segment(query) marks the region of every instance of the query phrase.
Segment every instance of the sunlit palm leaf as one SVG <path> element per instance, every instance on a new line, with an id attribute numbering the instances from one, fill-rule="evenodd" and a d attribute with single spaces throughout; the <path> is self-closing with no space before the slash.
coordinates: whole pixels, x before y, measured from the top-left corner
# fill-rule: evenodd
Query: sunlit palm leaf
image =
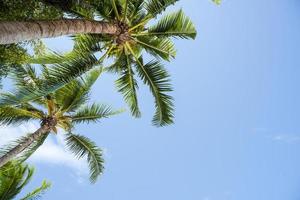
<path id="1" fill-rule="evenodd" d="M 41 119 L 42 117 L 41 113 L 37 112 L 32 112 L 25 109 L 20 108 L 11 106 L 1 106 L 0 109 L 0 125 L 5 125 L 18 124 L 29 121 L 30 120 L 34 120 Z"/>
<path id="2" fill-rule="evenodd" d="M 136 117 L 140 117 L 141 114 L 139 109 L 137 95 L 136 91 L 138 87 L 137 83 L 134 77 L 134 73 L 131 66 L 132 64 L 132 58 L 129 57 L 129 55 L 124 55 L 119 58 L 116 64 L 121 68 L 121 76 L 120 78 L 116 80 L 116 88 L 117 86 L 119 92 L 123 94 L 124 100 L 126 101 L 130 108 L 132 115 Z"/>
<path id="3" fill-rule="evenodd" d="M 114 115 L 118 114 L 123 111 L 121 110 L 117 111 L 113 111 L 111 107 L 110 106 L 95 104 L 90 105 L 92 106 L 88 106 L 86 105 L 79 109 L 75 114 L 71 116 L 72 122 L 77 123 L 83 123 L 98 122 L 100 119 L 107 118 Z"/>
<path id="4" fill-rule="evenodd" d="M 96 144 L 86 137 L 79 135 L 72 134 L 70 133 L 66 139 L 67 145 L 70 151 L 75 154 L 78 158 L 82 158 L 86 156 L 87 156 L 87 160 L 89 164 L 90 172 L 90 182 L 95 183 L 97 179 L 102 173 L 104 169 L 103 165 L 104 161 L 102 157 L 102 153 L 101 149 L 96 146 Z"/>
<path id="5" fill-rule="evenodd" d="M 82 80 L 74 80 L 67 84 L 65 86 L 58 90 L 54 93 L 56 102 L 60 105 L 60 109 L 64 112 L 70 112 L 75 110 L 85 103 L 86 103 L 89 98 L 89 93 L 92 86 L 98 78 L 102 71 L 101 69 L 94 69 L 89 72 Z"/>
<path id="6" fill-rule="evenodd" d="M 87 54 L 81 56 L 73 57 L 66 62 L 54 64 L 49 70 L 49 74 L 48 79 L 43 81 L 43 85 L 42 85 L 37 89 L 30 87 L 24 86 L 20 86 L 15 93 L 15 98 L 20 102 L 27 102 L 33 100 L 39 99 L 40 97 L 45 96 L 57 90 L 73 80 L 87 72 L 91 69 L 99 64 L 98 60 L 96 59 L 94 55 L 85 55 Z"/>
<path id="7" fill-rule="evenodd" d="M 184 14 L 182 10 L 180 10 L 180 11 L 168 14 L 162 17 L 156 24 L 152 26 L 148 29 L 148 33 L 145 34 L 148 35 L 154 35 L 158 37 L 168 37 L 172 36 L 173 37 L 177 37 L 186 39 L 190 38 L 195 39 L 197 32 L 191 20 Z"/>
<path id="8" fill-rule="evenodd" d="M 13 73 L 11 73 L 11 78 L 13 79 L 16 86 L 23 86 L 25 85 L 29 87 L 39 87 L 40 83 L 41 84 L 37 76 L 37 73 L 34 67 L 30 65 L 22 65 L 18 66 L 13 69 Z"/>
<path id="9" fill-rule="evenodd" d="M 21 191 L 28 183 L 31 179 L 34 172 L 34 169 L 26 165 L 22 166 L 23 165 L 16 163 L 18 162 L 9 162 L 0 169 L 0 200 L 12 200 L 17 194 L 21 192 Z"/>
<path id="10" fill-rule="evenodd" d="M 172 91 L 172 90 L 168 73 L 158 61 L 152 61 L 144 65 L 142 59 L 138 59 L 137 62 L 136 69 L 138 74 L 145 84 L 149 85 L 150 89 L 152 93 L 155 98 L 156 111 L 152 121 L 154 125 L 159 126 L 164 126 L 173 123 L 173 101 L 172 97 L 167 94 L 168 92 Z"/>
<path id="11" fill-rule="evenodd" d="M 174 44 L 170 39 L 166 38 L 158 38 L 154 36 L 140 36 L 136 41 L 141 45 L 142 45 L 145 50 L 149 53 L 156 57 L 161 58 L 168 61 L 176 56 L 176 51 L 174 45 Z"/>
<path id="12" fill-rule="evenodd" d="M 40 199 L 45 192 L 51 187 L 51 183 L 47 182 L 48 181 L 43 181 L 40 187 L 39 187 L 35 189 L 31 192 L 26 195 L 25 197 L 20 199 L 21 200 L 35 200 Z"/>
<path id="13" fill-rule="evenodd" d="M 148 14 L 153 15 L 151 16 L 155 17 L 159 14 L 163 12 L 167 7 L 177 2 L 179 0 L 147 0 L 145 4 L 145 8 L 148 12 Z"/>

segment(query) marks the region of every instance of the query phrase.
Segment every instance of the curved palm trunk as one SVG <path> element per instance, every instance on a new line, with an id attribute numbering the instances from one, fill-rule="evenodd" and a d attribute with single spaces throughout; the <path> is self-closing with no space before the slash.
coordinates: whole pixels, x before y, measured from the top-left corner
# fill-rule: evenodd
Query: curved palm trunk
<path id="1" fill-rule="evenodd" d="M 68 35 L 84 33 L 107 34 L 118 34 L 119 28 L 116 24 L 112 23 L 97 21 L 93 21 L 81 19 L 60 19 L 62 20 L 40 21 L 21 22 L 17 21 L 0 21 L 0 44 L 6 44 L 15 43 L 28 40 L 55 37 L 64 35 Z"/>
<path id="2" fill-rule="evenodd" d="M 12 149 L 10 151 L 0 158 L 0 167 L 1 167 L 21 153 L 27 148 L 34 142 L 38 140 L 44 136 L 44 135 L 49 133 L 51 129 L 48 125 L 42 125 L 38 130 L 31 134 L 27 136 L 25 140 Z"/>

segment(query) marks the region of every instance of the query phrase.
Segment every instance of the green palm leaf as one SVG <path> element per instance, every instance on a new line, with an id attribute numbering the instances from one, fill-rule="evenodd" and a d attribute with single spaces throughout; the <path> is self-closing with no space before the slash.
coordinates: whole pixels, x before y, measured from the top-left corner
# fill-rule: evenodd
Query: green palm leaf
<path id="1" fill-rule="evenodd" d="M 173 107 L 173 98 L 165 93 L 171 92 L 172 90 L 168 73 L 161 64 L 157 61 L 152 61 L 144 65 L 142 57 L 138 58 L 138 57 L 131 48 L 129 44 L 127 44 L 127 48 L 128 48 L 135 58 L 136 62 L 136 70 L 139 76 L 145 84 L 149 85 L 151 91 L 155 99 L 156 112 L 153 118 L 152 123 L 157 126 L 163 126 L 168 125 L 173 123 L 173 117 L 174 119 L 173 112 L 174 108 Z"/>
<path id="2" fill-rule="evenodd" d="M 136 117 L 140 117 L 141 114 L 139 108 L 138 103 L 136 89 L 137 91 L 138 87 L 136 80 L 134 78 L 134 73 L 131 66 L 132 62 L 132 59 L 128 56 L 130 55 L 125 55 L 120 57 L 116 63 L 116 65 L 121 69 L 121 76 L 120 78 L 116 80 L 116 88 L 117 86 L 119 92 L 123 94 L 124 100 L 126 101 L 130 108 L 132 115 Z"/>
<path id="3" fill-rule="evenodd" d="M 26 86 L 26 85 L 18 87 L 18 89 L 15 93 L 15 98 L 20 102 L 27 102 L 33 100 L 39 99 L 41 97 L 46 96 L 62 87 L 66 84 L 72 81 L 90 70 L 95 66 L 99 64 L 99 62 L 94 55 L 88 55 L 84 54 L 84 55 L 71 58 L 62 63 L 57 63 L 52 66 L 48 71 L 48 79 L 43 81 L 43 84 L 38 88 L 34 88 Z M 0 99 L 0 104 L 4 103 Z"/>
<path id="4" fill-rule="evenodd" d="M 159 14 L 161 13 L 169 6 L 176 3 L 179 0 L 148 0 L 145 4 L 145 8 L 151 16 L 155 17 Z"/>
<path id="5" fill-rule="evenodd" d="M 40 81 L 37 76 L 37 73 L 34 67 L 30 65 L 19 65 L 21 66 L 17 66 L 13 69 L 13 73 L 11 73 L 11 76 L 14 81 L 14 82 L 17 87 L 19 86 L 23 86 L 25 85 L 29 87 L 37 87 L 40 85 Z"/>
<path id="6" fill-rule="evenodd" d="M 81 80 L 74 80 L 67 84 L 65 86 L 58 90 L 54 93 L 56 102 L 60 105 L 60 108 L 62 112 L 70 112 L 75 110 L 85 103 L 89 98 L 89 93 L 92 86 L 98 78 L 100 75 L 102 71 L 102 69 L 94 69 L 89 72 L 86 76 L 86 77 Z"/>
<path id="7" fill-rule="evenodd" d="M 93 54 L 82 54 L 67 60 L 65 61 L 67 62 L 58 63 L 54 64 L 49 70 L 50 82 L 59 83 L 67 83 L 78 77 L 82 75 L 91 69 L 95 66 L 100 64 L 97 59 Z"/>
<path id="8" fill-rule="evenodd" d="M 104 167 L 103 165 L 104 161 L 102 157 L 102 153 L 101 149 L 96 146 L 96 144 L 86 137 L 79 135 L 72 134 L 70 133 L 66 139 L 67 145 L 70 151 L 76 155 L 79 159 L 84 157 L 87 156 L 87 160 L 89 164 L 90 172 L 90 182 L 95 183 L 98 177 L 102 174 Z"/>
<path id="9" fill-rule="evenodd" d="M 82 34 L 78 34 L 80 35 L 73 36 L 74 44 L 74 49 L 75 51 L 79 51 L 87 53 L 91 53 L 99 51 L 102 51 L 103 47 L 104 46 L 100 43 L 106 40 L 108 39 L 104 36 L 96 35 Z"/>
<path id="10" fill-rule="evenodd" d="M 25 197 L 20 199 L 21 200 L 36 200 L 42 197 L 43 194 L 51 187 L 51 183 L 47 182 L 48 181 L 43 181 L 40 187 L 37 188 L 32 191 L 33 192 L 28 193 Z"/>
<path id="11" fill-rule="evenodd" d="M 10 200 L 14 198 L 18 193 L 20 193 L 24 186 L 28 184 L 28 183 L 31 179 L 34 172 L 34 169 L 28 166 L 29 165 L 24 165 L 18 164 L 15 160 L 14 162 L 10 162 L 3 166 L 0 170 L 0 200 Z"/>
<path id="12" fill-rule="evenodd" d="M 175 49 L 174 44 L 170 39 L 166 38 L 158 38 L 154 36 L 140 36 L 136 41 L 141 45 L 142 45 L 145 50 L 152 55 L 158 58 L 161 58 L 168 61 L 171 59 L 169 58 L 175 58 L 176 54 L 176 50 Z"/>
<path id="13" fill-rule="evenodd" d="M 2 167 L 0 169 L 0 200 L 11 200 L 15 198 L 23 189 L 29 182 L 30 181 L 32 177 L 34 172 L 34 168 L 30 167 L 27 165 L 22 163 L 18 160 L 16 160 L 8 163 Z M 23 198 L 20 199 L 23 200 L 35 200 L 40 198 L 43 194 L 50 186 L 51 185 L 49 182 L 43 181 L 41 186 L 29 193 Z"/>
<path id="14" fill-rule="evenodd" d="M 155 98 L 156 111 L 152 121 L 154 125 L 159 126 L 164 126 L 173 123 L 173 101 L 172 97 L 165 93 L 172 91 L 171 87 L 168 73 L 158 61 L 152 61 L 144 65 L 142 59 L 138 59 L 136 69 L 138 74 L 145 84 L 149 85 L 150 89 L 152 93 Z"/>
<path id="15" fill-rule="evenodd" d="M 28 110 L 16 107 L 10 106 L 4 106 L 0 107 L 0 125 L 5 125 L 18 124 L 32 120 L 41 119 L 42 117 L 41 113 L 37 112 L 28 111 Z"/>
<path id="16" fill-rule="evenodd" d="M 95 104 L 90 105 L 92 106 L 88 106 L 86 105 L 79 109 L 75 114 L 71 116 L 72 122 L 77 123 L 85 123 L 96 122 L 100 120 L 101 119 L 109 117 L 120 113 L 122 110 L 117 111 L 113 111 L 110 106 Z"/>
<path id="17" fill-rule="evenodd" d="M 168 37 L 172 36 L 173 37 L 177 37 L 186 39 L 190 38 L 195 39 L 197 32 L 191 20 L 184 14 L 182 10 L 180 10 L 180 11 L 168 14 L 164 16 L 154 25 L 149 28 L 147 33 L 144 34 L 147 35 L 154 35 L 158 37 Z M 143 35 L 143 33 L 140 34 Z"/>

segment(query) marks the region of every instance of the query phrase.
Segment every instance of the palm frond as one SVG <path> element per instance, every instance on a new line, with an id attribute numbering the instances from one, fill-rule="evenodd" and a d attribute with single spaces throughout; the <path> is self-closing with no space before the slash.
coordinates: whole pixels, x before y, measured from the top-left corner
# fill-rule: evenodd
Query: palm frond
<path id="1" fill-rule="evenodd" d="M 70 59 L 65 62 L 61 63 L 57 63 L 52 66 L 49 70 L 49 75 L 47 80 L 43 80 L 43 84 L 37 89 L 25 86 L 20 86 L 15 93 L 15 98 L 20 102 L 27 102 L 33 100 L 39 99 L 41 97 L 46 96 L 51 93 L 57 90 L 73 80 L 87 72 L 95 66 L 99 64 L 99 62 L 94 55 L 81 55 L 83 56 L 78 56 Z"/>
<path id="2" fill-rule="evenodd" d="M 128 4 L 127 9 L 128 9 L 127 14 L 128 15 L 126 15 L 130 22 L 134 22 L 133 21 L 141 16 L 144 16 L 145 14 L 143 8 L 144 0 L 128 0 Z"/>
<path id="3" fill-rule="evenodd" d="M 41 186 L 35 189 L 31 192 L 29 193 L 24 197 L 19 200 L 35 200 L 40 199 L 45 192 L 51 187 L 51 183 L 48 182 L 44 180 L 41 185 Z"/>
<path id="4" fill-rule="evenodd" d="M 142 79 L 145 84 L 149 85 L 151 91 L 155 99 L 156 111 L 152 121 L 154 125 L 159 126 L 163 126 L 168 125 L 173 123 L 173 98 L 166 93 L 173 91 L 171 87 L 168 73 L 158 61 L 152 61 L 144 65 L 142 58 L 137 61 L 136 69 L 140 78 Z"/>
<path id="5" fill-rule="evenodd" d="M 13 199 L 17 194 L 21 192 L 21 191 L 28 183 L 31 179 L 34 172 L 34 168 L 27 166 L 29 165 L 20 164 L 20 163 L 16 161 L 12 161 L 0 168 L 0 200 L 6 200 Z"/>
<path id="6" fill-rule="evenodd" d="M 87 2 L 89 1 L 81 0 L 66 0 L 62 1 L 52 0 L 39 0 L 42 2 L 48 5 L 50 5 L 62 11 L 68 15 L 72 17 L 78 18 L 93 19 L 93 15 L 94 9 L 92 5 Z"/>
<path id="7" fill-rule="evenodd" d="M 74 42 L 74 49 L 72 50 L 88 53 L 92 53 L 100 51 L 102 51 L 103 47 L 104 46 L 100 43 L 106 40 L 108 40 L 109 39 L 105 37 L 107 36 L 101 35 L 83 34 L 77 34 L 79 35 L 72 36 L 72 38 Z"/>
<path id="8" fill-rule="evenodd" d="M 154 25 L 150 27 L 149 26 L 148 32 L 144 34 L 147 35 L 154 35 L 158 37 L 177 37 L 185 39 L 189 39 L 190 38 L 195 39 L 197 32 L 195 27 L 189 17 L 188 17 L 184 14 L 182 10 L 180 10 L 180 11 L 168 14 L 164 16 Z M 143 35 L 143 33 L 140 34 Z"/>
<path id="9" fill-rule="evenodd" d="M 53 64 L 65 62 L 68 60 L 76 58 L 78 56 L 80 56 L 73 51 L 72 52 L 64 53 L 64 54 L 57 52 L 53 51 L 49 51 L 49 52 L 39 55 L 28 60 L 28 63 L 35 64 Z"/>
<path id="10" fill-rule="evenodd" d="M 61 63 L 57 63 L 50 68 L 49 70 L 50 78 L 51 78 L 50 82 L 59 83 L 64 82 L 62 83 L 67 83 L 80 76 L 87 72 L 95 66 L 99 65 L 101 64 L 93 54 L 83 54 L 66 60 L 66 62 Z"/>
<path id="11" fill-rule="evenodd" d="M 173 117 L 174 119 L 173 112 L 174 108 L 173 107 L 173 98 L 169 95 L 165 93 L 172 92 L 172 88 L 170 82 L 169 76 L 167 72 L 161 64 L 157 61 L 152 61 L 144 65 L 142 57 L 138 57 L 128 44 L 126 45 L 134 57 L 136 62 L 136 70 L 139 76 L 145 84 L 149 85 L 151 91 L 155 99 L 156 112 L 152 120 L 152 123 L 157 126 L 163 126 L 168 125 L 173 123 Z"/>
<path id="12" fill-rule="evenodd" d="M 141 114 L 139 109 L 137 95 L 136 89 L 137 91 L 138 87 L 138 86 L 136 81 L 134 77 L 134 73 L 131 66 L 132 62 L 132 58 L 129 57 L 129 55 L 125 55 L 120 57 L 116 63 L 116 65 L 122 69 L 121 72 L 121 77 L 115 82 L 119 92 L 123 94 L 124 99 L 129 106 L 131 111 L 132 115 L 136 117 L 140 117 Z"/>
<path id="13" fill-rule="evenodd" d="M 0 106 L 0 125 L 6 125 L 19 124 L 23 122 L 26 122 L 30 120 L 38 120 L 42 118 L 43 117 L 41 113 L 40 112 L 30 111 L 21 108 L 10 106 Z"/>
<path id="14" fill-rule="evenodd" d="M 81 108 L 73 115 L 71 117 L 73 123 L 85 123 L 96 122 L 100 120 L 100 119 L 107 118 L 109 117 L 120 113 L 124 111 L 123 110 L 119 110 L 115 111 L 109 106 L 96 104 L 95 103 L 90 106 L 88 106 L 86 105 Z"/>
<path id="15" fill-rule="evenodd" d="M 135 41 L 141 45 L 142 45 L 145 50 L 152 55 L 158 58 L 161 58 L 168 61 L 176 56 L 176 52 L 174 44 L 170 39 L 166 38 L 158 38 L 154 36 L 141 36 Z"/>
<path id="16" fill-rule="evenodd" d="M 120 8 L 121 7 L 118 0 L 111 0 L 111 4 L 113 8 L 116 18 L 116 19 L 120 20 L 121 18 L 120 17 L 120 13 L 121 13 L 118 8 Z"/>
<path id="17" fill-rule="evenodd" d="M 89 99 L 89 93 L 92 86 L 93 85 L 100 75 L 102 71 L 102 69 L 94 69 L 89 72 L 82 80 L 74 80 L 67 84 L 63 87 L 58 90 L 54 93 L 56 102 L 60 105 L 60 110 L 63 112 L 71 112 L 77 109 Z"/>
<path id="18" fill-rule="evenodd" d="M 165 11 L 165 9 L 171 5 L 175 4 L 178 0 L 148 0 L 145 4 L 145 8 L 151 16 L 156 17 L 156 16 L 164 11 Z"/>
<path id="19" fill-rule="evenodd" d="M 102 157 L 102 153 L 101 149 L 97 147 L 95 143 L 86 137 L 80 135 L 72 134 L 70 133 L 66 139 L 67 145 L 70 151 L 76 155 L 79 159 L 84 157 L 87 156 L 87 161 L 89 165 L 90 173 L 90 180 L 93 184 L 94 183 L 96 182 L 98 177 L 102 174 L 104 167 L 103 165 L 104 161 Z"/>
<path id="20" fill-rule="evenodd" d="M 93 5 L 96 7 L 96 11 L 95 12 L 100 19 L 104 19 L 109 21 L 113 21 L 117 18 L 116 13 L 116 11 L 114 11 L 113 4 L 112 0 L 102 0 L 98 2 L 96 2 L 98 3 Z M 118 2 L 115 2 L 118 13 L 120 13 L 121 6 Z"/>
<path id="21" fill-rule="evenodd" d="M 40 83 L 40 81 L 38 78 L 37 72 L 33 66 L 26 64 L 28 65 L 23 65 L 17 66 L 13 69 L 13 73 L 11 73 L 11 78 L 13 79 L 16 86 L 21 86 L 25 85 L 29 87 L 38 87 Z"/>
<path id="22" fill-rule="evenodd" d="M 16 98 L 16 94 L 15 94 L 12 92 L 7 92 L 3 93 L 0 93 L 0 106 L 16 105 L 21 104 L 21 100 L 20 102 L 19 99 Z"/>

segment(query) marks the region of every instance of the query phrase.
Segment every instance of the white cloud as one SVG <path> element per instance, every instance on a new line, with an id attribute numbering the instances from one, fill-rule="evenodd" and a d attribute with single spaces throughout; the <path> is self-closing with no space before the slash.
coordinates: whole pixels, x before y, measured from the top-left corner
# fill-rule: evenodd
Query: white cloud
<path id="1" fill-rule="evenodd" d="M 300 136 L 296 135 L 286 134 L 277 134 L 279 135 L 275 135 L 271 137 L 273 139 L 271 140 L 278 141 L 289 143 L 299 142 L 300 140 Z"/>
<path id="2" fill-rule="evenodd" d="M 265 128 L 259 128 L 255 129 L 254 128 L 254 133 L 256 133 L 268 139 L 268 140 L 272 140 L 277 142 L 286 143 L 296 143 L 300 142 L 300 134 L 292 133 L 287 132 L 287 133 L 277 132 L 271 131 Z"/>
<path id="3" fill-rule="evenodd" d="M 63 131 L 60 130 L 58 135 L 54 137 L 52 136 L 48 137 L 44 144 L 36 151 L 28 161 L 32 163 L 43 163 L 55 165 L 59 165 L 71 168 L 76 174 L 80 179 L 84 176 L 86 176 L 88 171 L 86 163 L 84 159 L 77 160 L 72 154 L 65 149 L 65 143 L 63 139 Z M 0 127 L 0 138 L 1 136 L 0 145 L 2 146 L 28 133 L 33 132 L 38 129 L 38 125 L 33 123 L 26 123 L 28 124 L 21 125 L 17 127 L 11 127 L 13 126 L 5 127 Z"/>

